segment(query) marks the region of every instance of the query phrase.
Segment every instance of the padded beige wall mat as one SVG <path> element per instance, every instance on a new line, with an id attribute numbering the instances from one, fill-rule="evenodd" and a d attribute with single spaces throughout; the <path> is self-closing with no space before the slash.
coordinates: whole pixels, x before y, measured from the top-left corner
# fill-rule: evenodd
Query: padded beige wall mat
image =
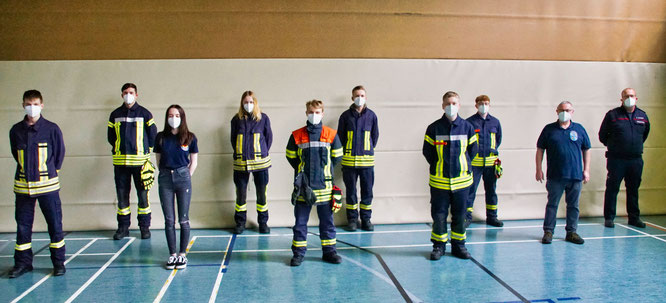
<path id="1" fill-rule="evenodd" d="M 631 85 L 638 91 L 639 106 L 648 112 L 653 129 L 646 144 L 644 177 L 641 189 L 641 209 L 644 214 L 666 214 L 663 198 L 666 194 L 665 126 L 666 64 L 629 63 L 469 60 L 301 59 L 232 60 L 30 61 L 0 62 L 0 127 L 5 133 L 0 142 L 4 149 L 0 155 L 0 231 L 14 231 L 14 195 L 11 188 L 16 164 L 10 153 L 7 133 L 11 125 L 22 119 L 21 96 L 26 89 L 40 89 L 45 97 L 44 116 L 61 125 L 68 153 L 62 171 L 62 196 L 65 230 L 112 229 L 116 223 L 115 194 L 110 146 L 106 141 L 107 120 L 111 111 L 121 104 L 120 88 L 125 81 L 138 84 L 139 103 L 151 110 L 160 129 L 164 126 L 164 112 L 170 104 L 179 103 L 187 110 L 190 127 L 199 137 L 200 165 L 193 178 L 194 190 L 190 219 L 194 228 L 232 226 L 235 194 L 232 179 L 232 164 L 229 134 L 231 117 L 237 110 L 242 92 L 249 89 L 255 92 L 264 111 L 270 116 L 274 132 L 268 201 L 271 226 L 289 226 L 293 225 L 293 209 L 289 201 L 293 174 L 285 158 L 285 148 L 290 132 L 305 124 L 304 103 L 314 98 L 326 101 L 324 123 L 336 128 L 339 114 L 350 105 L 351 88 L 361 83 L 367 88 L 368 104 L 379 116 L 380 134 L 376 159 L 376 182 L 373 220 L 377 223 L 429 222 L 428 172 L 421 150 L 426 125 L 442 116 L 441 97 L 446 90 L 456 90 L 462 97 L 461 115 L 466 117 L 474 113 L 473 101 L 475 96 L 486 93 L 491 99 L 491 112 L 503 123 L 504 139 L 500 150 L 506 173 L 498 185 L 500 219 L 542 218 L 546 201 L 545 185 L 534 181 L 534 158 L 536 139 L 545 124 L 556 120 L 555 107 L 561 100 L 570 100 L 576 109 L 572 120 L 583 123 L 592 141 L 592 181 L 584 186 L 581 198 L 581 216 L 600 216 L 602 212 L 605 171 L 604 149 L 597 139 L 598 128 L 606 111 L 620 104 L 620 90 Z M 163 228 L 163 220 L 156 188 L 149 194 L 153 212 L 153 226 Z M 484 218 L 484 203 L 476 202 L 475 217 Z M 35 221 L 36 230 L 45 228 L 41 213 Z M 250 221 L 257 217 L 251 200 L 248 207 Z M 624 214 L 624 198 L 621 193 L 617 211 Z M 336 223 L 344 223 L 344 213 L 336 215 Z M 133 218 L 136 211 L 136 198 L 132 197 Z M 342 184 L 339 167 L 335 181 Z M 254 186 L 247 197 L 255 198 Z M 480 188 L 478 202 L 483 192 Z"/>
<path id="2" fill-rule="evenodd" d="M 9 0 L 0 2 L 0 60 L 192 59 L 215 58 L 421 58 L 605 61 L 630 62 L 666 62 L 666 0 L 574 0 L 552 1 L 548 0 L 404 1 L 395 0 L 285 1 L 260 0 L 256 1 L 183 1 L 179 0 L 153 1 L 28 1 Z"/>

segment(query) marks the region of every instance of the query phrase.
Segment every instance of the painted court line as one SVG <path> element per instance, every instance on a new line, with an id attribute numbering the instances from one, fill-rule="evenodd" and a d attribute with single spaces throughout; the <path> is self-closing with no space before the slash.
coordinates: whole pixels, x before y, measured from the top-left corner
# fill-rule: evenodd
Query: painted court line
<path id="1" fill-rule="evenodd" d="M 644 232 L 627 226 L 622 224 L 616 223 L 618 225 L 625 228 L 639 233 L 647 236 L 658 240 L 664 242 L 666 242 L 666 240 L 658 237 L 659 236 L 649 234 Z"/>
<path id="2" fill-rule="evenodd" d="M 653 223 L 649 222 L 646 221 L 645 223 L 650 226 L 652 227 L 666 232 L 666 227 L 661 226 Z"/>
<path id="3" fill-rule="evenodd" d="M 342 258 L 362 268 L 376 276 L 390 285 L 395 287 L 392 280 L 388 277 L 377 271 L 351 258 L 347 257 L 343 255 L 340 255 Z M 404 290 L 412 301 L 413 302 L 424 302 L 424 301 L 417 297 L 412 293 L 405 289 L 406 290 Z"/>
<path id="4" fill-rule="evenodd" d="M 69 238 L 65 237 L 63 238 L 67 241 L 80 241 L 99 240 L 112 240 L 112 238 L 110 237 L 99 237 L 79 238 Z M 50 241 L 50 239 L 48 238 L 41 238 L 37 239 L 33 239 L 30 241 L 34 242 L 45 241 Z M 11 240 L 0 240 L 0 242 L 16 242 L 16 238 Z M 70 233 L 71 232 L 67 232 L 66 234 Z"/>
<path id="5" fill-rule="evenodd" d="M 174 268 L 169 276 L 165 282 L 165 283 L 162 288 L 153 302 L 157 303 L 161 301 L 163 297 L 178 271 L 178 269 Z M 195 241 L 197 237 L 198 236 L 193 236 L 186 249 L 186 254 L 187 254 Z"/>
<path id="6" fill-rule="evenodd" d="M 13 303 L 17 302 L 23 298 L 35 289 L 53 275 L 53 273 L 50 273 L 44 277 L 20 295 L 10 302 Z M 93 239 L 64 262 L 65 265 L 82 253 L 82 252 L 93 244 L 93 243 L 97 240 Z"/>
<path id="7" fill-rule="evenodd" d="M 117 258 L 128 246 L 137 239 L 134 237 L 130 237 L 130 240 L 105 263 L 91 278 L 87 281 L 65 302 L 70 303 L 80 295 L 98 276 Z"/>
<path id="8" fill-rule="evenodd" d="M 470 260 L 483 270 L 504 287 L 512 293 L 522 301 L 522 302 L 529 303 L 530 301 L 523 296 L 501 279 L 479 262 L 471 256 Z"/>
<path id="9" fill-rule="evenodd" d="M 209 303 L 212 303 L 216 301 L 217 296 L 222 279 L 230 260 L 231 254 L 236 237 L 234 234 L 229 240 L 228 244 L 221 263 L 213 290 L 209 299 Z"/>

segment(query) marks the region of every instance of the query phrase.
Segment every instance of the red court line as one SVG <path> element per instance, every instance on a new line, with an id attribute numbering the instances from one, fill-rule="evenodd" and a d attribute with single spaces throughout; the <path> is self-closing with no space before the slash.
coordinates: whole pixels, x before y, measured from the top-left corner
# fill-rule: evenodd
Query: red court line
<path id="1" fill-rule="evenodd" d="M 654 228 L 662 231 L 666 231 L 666 228 L 664 228 L 658 225 L 652 224 L 654 223 L 646 222 L 646 224 Z"/>

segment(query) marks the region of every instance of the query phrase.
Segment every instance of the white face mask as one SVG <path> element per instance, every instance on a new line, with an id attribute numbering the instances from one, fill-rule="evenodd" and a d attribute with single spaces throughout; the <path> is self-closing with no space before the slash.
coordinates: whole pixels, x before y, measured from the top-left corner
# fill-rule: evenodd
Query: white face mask
<path id="1" fill-rule="evenodd" d="M 132 104 L 134 103 L 136 98 L 135 95 L 130 94 L 128 93 L 123 96 L 124 101 L 127 105 Z"/>
<path id="2" fill-rule="evenodd" d="M 308 120 L 311 124 L 316 125 L 320 123 L 323 117 L 323 115 L 321 114 L 316 114 L 312 113 L 307 115 L 308 119 Z"/>
<path id="3" fill-rule="evenodd" d="M 244 102 L 243 107 L 245 110 L 247 112 L 251 114 L 252 114 L 254 108 L 254 104 L 252 103 L 245 103 Z"/>
<path id="4" fill-rule="evenodd" d="M 569 112 L 563 111 L 558 114 L 558 118 L 560 122 L 566 122 L 570 120 L 571 118 L 571 114 Z"/>
<path id="5" fill-rule="evenodd" d="M 445 108 L 445 113 L 447 117 L 451 119 L 452 118 L 456 116 L 458 112 L 458 106 L 451 105 L 447 105 Z"/>
<path id="6" fill-rule="evenodd" d="M 365 104 L 366 100 L 365 97 L 358 97 L 354 98 L 354 103 L 357 107 L 361 107 Z"/>
<path id="7" fill-rule="evenodd" d="M 24 107 L 25 111 L 26 114 L 30 117 L 34 118 L 40 115 L 41 111 L 41 106 L 37 105 L 29 105 Z"/>
<path id="8" fill-rule="evenodd" d="M 636 99 L 631 97 L 629 97 L 624 100 L 624 106 L 629 108 L 635 106 L 636 102 Z"/>
<path id="9" fill-rule="evenodd" d="M 482 115 L 484 115 L 488 113 L 489 111 L 489 105 L 487 105 L 483 104 L 478 107 L 478 113 Z"/>
<path id="10" fill-rule="evenodd" d="M 170 126 L 175 129 L 178 128 L 181 122 L 181 118 L 179 117 L 169 117 L 167 121 Z"/>

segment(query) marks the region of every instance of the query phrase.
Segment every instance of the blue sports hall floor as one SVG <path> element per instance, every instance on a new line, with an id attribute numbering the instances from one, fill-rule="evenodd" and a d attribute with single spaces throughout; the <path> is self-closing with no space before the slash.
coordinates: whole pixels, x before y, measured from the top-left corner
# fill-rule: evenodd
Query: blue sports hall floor
<path id="1" fill-rule="evenodd" d="M 547 246 L 540 243 L 542 220 L 505 221 L 505 227 L 497 228 L 475 223 L 467 230 L 467 246 L 474 259 L 462 261 L 450 255 L 450 245 L 440 261 L 430 261 L 430 225 L 422 224 L 376 225 L 374 232 L 347 232 L 338 227 L 337 248 L 344 261 L 337 265 L 322 262 L 317 227 L 310 227 L 307 257 L 300 267 L 289 267 L 292 232 L 289 228 L 273 228 L 270 235 L 262 235 L 251 229 L 236 237 L 227 230 L 193 230 L 188 256 L 189 264 L 186 270 L 167 270 L 163 268 L 168 254 L 163 230 L 153 230 L 151 240 L 141 240 L 137 230 L 131 231 L 131 237 L 116 241 L 110 239 L 114 231 L 72 232 L 67 234 L 67 275 L 52 277 L 47 234 L 37 233 L 33 235 L 34 270 L 16 279 L 8 279 L 8 272 L 13 264 L 14 233 L 0 234 L 0 302 L 51 302 L 376 302 L 666 302 L 666 216 L 644 216 L 648 227 L 640 229 L 626 225 L 626 218 L 618 218 L 614 229 L 604 227 L 602 218 L 580 219 L 578 233 L 587 241 L 582 246 L 564 242 L 564 221 L 559 219 L 553 243 Z"/>

